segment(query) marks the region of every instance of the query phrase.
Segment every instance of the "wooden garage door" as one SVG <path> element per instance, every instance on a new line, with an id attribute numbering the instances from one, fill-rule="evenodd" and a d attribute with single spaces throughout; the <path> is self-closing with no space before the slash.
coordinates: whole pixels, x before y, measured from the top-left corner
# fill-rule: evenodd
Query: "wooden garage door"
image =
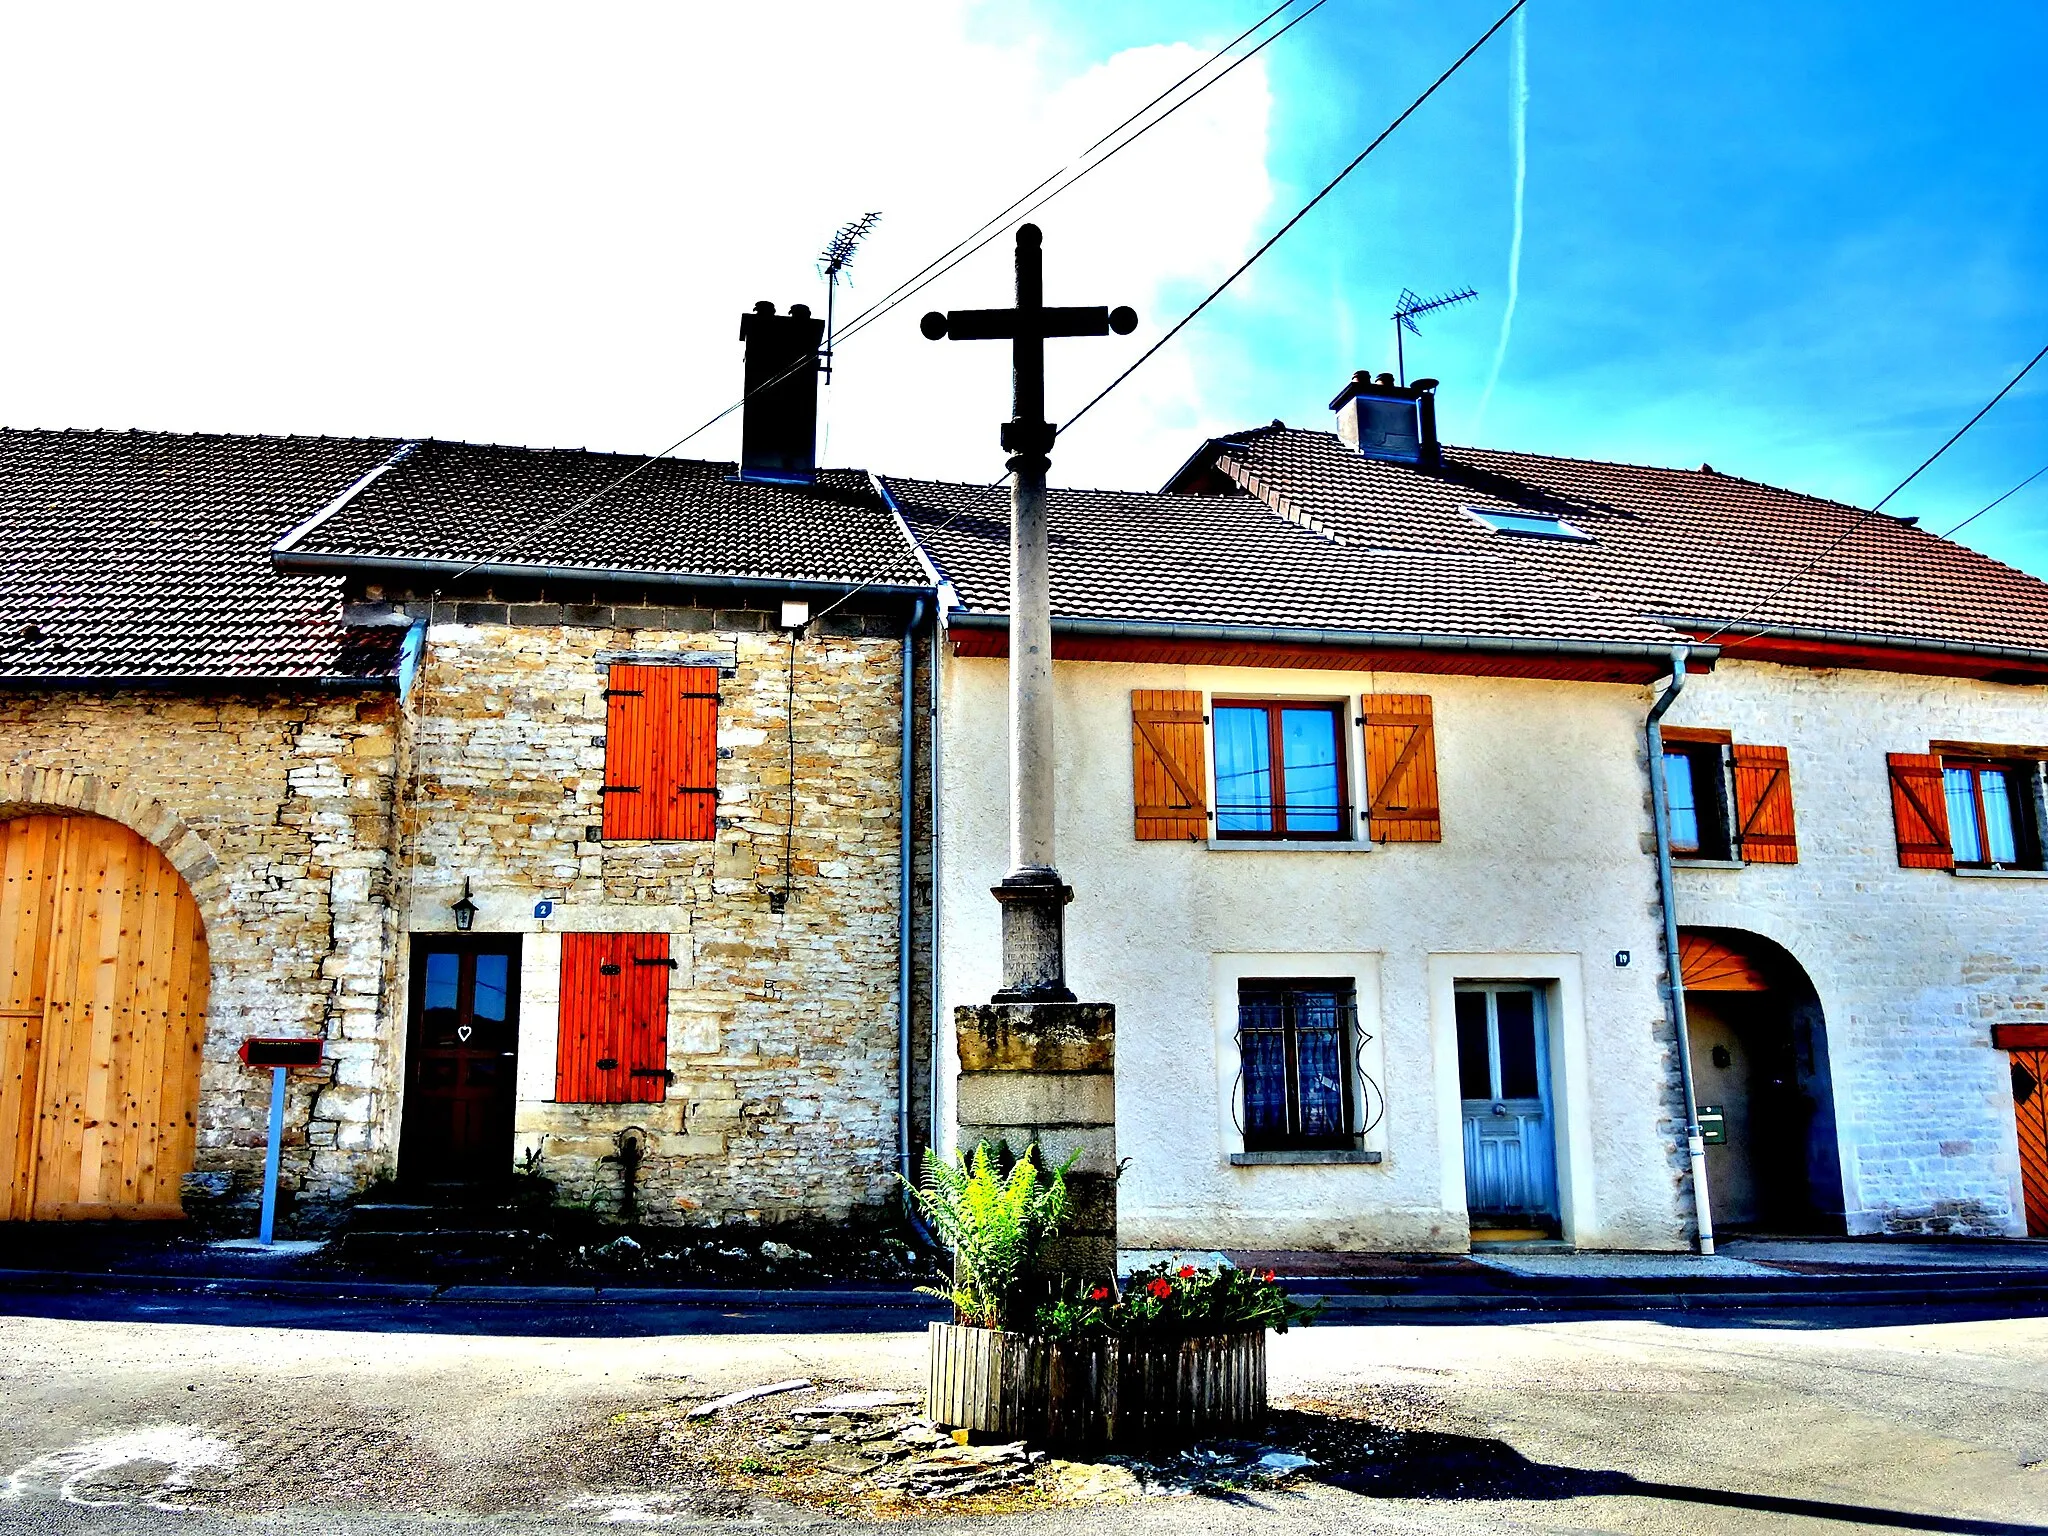
<path id="1" fill-rule="evenodd" d="M 0 822 L 0 1176 L 0 1220 L 179 1216 L 180 1181 L 192 1164 L 208 979 L 207 947 L 199 911 L 181 878 L 159 851 L 117 823 L 90 817 L 33 816 Z"/>

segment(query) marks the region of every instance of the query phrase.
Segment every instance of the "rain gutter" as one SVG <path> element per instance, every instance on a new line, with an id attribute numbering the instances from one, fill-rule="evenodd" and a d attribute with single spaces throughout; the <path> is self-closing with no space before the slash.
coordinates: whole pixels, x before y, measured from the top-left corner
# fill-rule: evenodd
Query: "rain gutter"
<path id="1" fill-rule="evenodd" d="M 1986 643 L 1922 638 L 1866 631 L 1769 625 L 1733 625 L 1702 618 L 1686 618 L 1657 615 L 1651 621 L 1684 630 L 1715 630 L 1730 637 L 1729 651 L 1737 651 L 1745 638 L 1782 638 L 1787 640 L 1899 650 L 1943 653 L 2022 662 L 2048 668 L 2048 648 L 2027 648 Z"/>
<path id="2" fill-rule="evenodd" d="M 1667 964 L 1667 1009 L 1674 1029 L 1680 1066 L 1698 1251 L 1703 1256 L 1712 1256 L 1715 1251 L 1703 1141 L 1699 1121 L 1679 951 L 1679 935 L 1669 838 L 1668 788 L 1664 772 L 1661 720 L 1683 690 L 1687 673 L 1688 647 L 1679 644 L 1670 650 L 1671 673 L 1666 687 L 1650 709 L 1646 723 L 1657 870 Z"/>

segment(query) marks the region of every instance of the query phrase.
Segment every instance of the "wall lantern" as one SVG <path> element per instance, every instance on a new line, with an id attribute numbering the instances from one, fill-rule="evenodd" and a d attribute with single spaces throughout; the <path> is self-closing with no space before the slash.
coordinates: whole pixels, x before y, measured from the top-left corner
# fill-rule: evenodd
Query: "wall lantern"
<path id="1" fill-rule="evenodd" d="M 465 877 L 463 896 L 453 904 L 452 910 L 457 932 L 469 932 L 472 928 L 477 910 L 477 905 L 472 898 L 470 879 Z"/>

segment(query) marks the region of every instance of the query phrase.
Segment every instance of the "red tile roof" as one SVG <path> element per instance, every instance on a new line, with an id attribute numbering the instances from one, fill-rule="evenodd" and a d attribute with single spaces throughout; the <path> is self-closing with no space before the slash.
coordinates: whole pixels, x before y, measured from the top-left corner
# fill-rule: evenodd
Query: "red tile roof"
<path id="1" fill-rule="evenodd" d="M 1741 656 L 1744 635 L 1766 627 L 1789 633 L 1853 635 L 1893 644 L 1976 648 L 2048 655 L 2048 584 L 1898 518 L 1712 471 L 1668 469 L 1446 445 L 1439 468 L 1367 460 L 1329 433 L 1267 426 L 1213 441 L 1168 488 L 1192 486 L 1214 465 L 1233 485 L 1316 521 L 1359 548 L 1463 560 L 1484 552 L 1612 610 L 1701 634 L 1731 626 L 1719 642 L 1729 656 Z M 1471 506 L 1527 509 L 1559 515 L 1591 537 L 1581 541 L 1496 533 L 1461 509 Z"/>

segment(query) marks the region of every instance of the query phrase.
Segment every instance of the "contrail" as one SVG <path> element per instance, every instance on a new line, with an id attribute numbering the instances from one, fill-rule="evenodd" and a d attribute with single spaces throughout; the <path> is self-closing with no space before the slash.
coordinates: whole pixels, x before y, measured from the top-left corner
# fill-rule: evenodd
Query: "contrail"
<path id="1" fill-rule="evenodd" d="M 1512 231 L 1508 270 L 1507 296 L 1495 357 L 1474 418 L 1475 431 L 1483 421 L 1502 370 L 1518 299 L 1520 266 L 1524 227 L 1524 208 L 1527 162 L 1526 139 L 1528 97 L 1527 44 L 1527 9 L 1516 14 L 1514 23 L 1509 105 L 1515 164 Z"/>

